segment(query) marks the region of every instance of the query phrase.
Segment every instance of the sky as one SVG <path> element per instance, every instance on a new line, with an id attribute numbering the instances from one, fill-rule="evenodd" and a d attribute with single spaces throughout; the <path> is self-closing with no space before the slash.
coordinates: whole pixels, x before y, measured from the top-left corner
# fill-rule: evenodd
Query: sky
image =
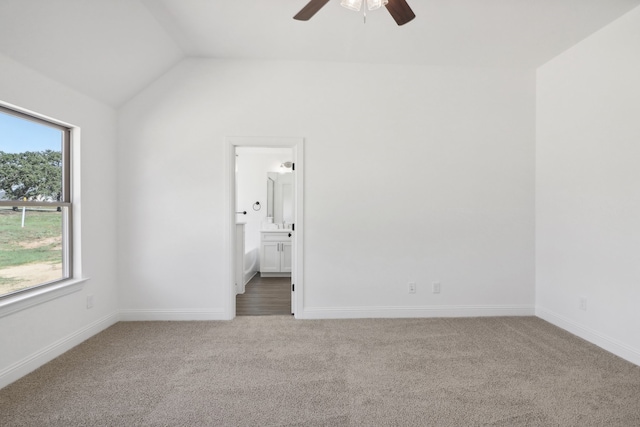
<path id="1" fill-rule="evenodd" d="M 18 153 L 28 151 L 41 151 L 46 150 L 61 151 L 62 132 L 58 129 L 50 127 L 11 115 L 0 112 L 0 151 L 7 153 Z"/>

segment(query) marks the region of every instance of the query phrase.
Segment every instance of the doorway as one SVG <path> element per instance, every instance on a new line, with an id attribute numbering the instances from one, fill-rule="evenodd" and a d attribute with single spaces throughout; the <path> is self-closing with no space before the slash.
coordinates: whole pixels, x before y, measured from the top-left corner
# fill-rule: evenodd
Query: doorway
<path id="1" fill-rule="evenodd" d="M 302 180 L 303 138 L 258 138 L 228 137 L 228 143 L 230 235 L 228 248 L 230 256 L 229 281 L 228 318 L 232 320 L 237 315 L 295 314 L 296 318 L 301 318 L 303 250 L 302 245 L 303 225 Z"/>
<path id="2" fill-rule="evenodd" d="M 236 316 L 286 315 L 291 314 L 291 292 L 290 290 L 292 282 L 290 277 L 262 277 L 259 272 L 246 284 L 244 292 L 236 294 Z"/>

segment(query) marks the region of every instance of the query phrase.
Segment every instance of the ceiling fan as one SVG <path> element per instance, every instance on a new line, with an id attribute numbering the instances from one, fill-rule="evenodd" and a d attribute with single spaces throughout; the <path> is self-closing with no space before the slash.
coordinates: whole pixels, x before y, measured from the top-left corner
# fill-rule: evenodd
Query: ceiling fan
<path id="1" fill-rule="evenodd" d="M 414 13 L 405 0 L 365 0 L 370 11 L 384 5 L 399 26 L 406 24 L 415 18 Z M 321 8 L 327 4 L 330 0 L 310 0 L 304 8 L 294 16 L 294 20 L 307 21 L 317 13 Z M 359 11 L 362 5 L 362 0 L 342 0 L 341 4 L 348 9 Z"/>

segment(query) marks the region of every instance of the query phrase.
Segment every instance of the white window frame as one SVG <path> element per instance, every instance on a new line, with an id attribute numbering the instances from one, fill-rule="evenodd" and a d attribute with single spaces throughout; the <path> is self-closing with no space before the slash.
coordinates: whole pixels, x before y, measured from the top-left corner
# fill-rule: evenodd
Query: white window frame
<path id="1" fill-rule="evenodd" d="M 5 295 L 0 295 L 0 318 L 24 309 L 80 290 L 87 279 L 83 278 L 80 261 L 80 243 L 79 192 L 80 188 L 79 147 L 80 128 L 22 109 L 18 107 L 0 102 L 0 112 L 62 130 L 63 134 L 62 155 L 62 196 L 60 201 L 45 202 L 41 201 L 0 201 L 0 206 L 21 207 L 35 207 L 48 206 L 61 208 L 63 217 L 63 229 L 62 233 L 63 245 L 63 275 L 61 279 L 33 286 Z"/>

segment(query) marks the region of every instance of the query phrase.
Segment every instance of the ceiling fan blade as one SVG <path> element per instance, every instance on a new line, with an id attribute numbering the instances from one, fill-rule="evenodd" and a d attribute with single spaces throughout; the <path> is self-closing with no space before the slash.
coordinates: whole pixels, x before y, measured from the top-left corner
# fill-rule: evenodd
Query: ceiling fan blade
<path id="1" fill-rule="evenodd" d="M 294 19 L 303 21 L 307 21 L 312 17 L 324 6 L 330 1 L 328 0 L 310 0 L 308 4 L 294 16 Z"/>
<path id="2" fill-rule="evenodd" d="M 403 25 L 413 20 L 416 16 L 410 7 L 405 0 L 389 0 L 389 3 L 385 5 L 387 9 L 393 18 L 399 26 Z"/>

